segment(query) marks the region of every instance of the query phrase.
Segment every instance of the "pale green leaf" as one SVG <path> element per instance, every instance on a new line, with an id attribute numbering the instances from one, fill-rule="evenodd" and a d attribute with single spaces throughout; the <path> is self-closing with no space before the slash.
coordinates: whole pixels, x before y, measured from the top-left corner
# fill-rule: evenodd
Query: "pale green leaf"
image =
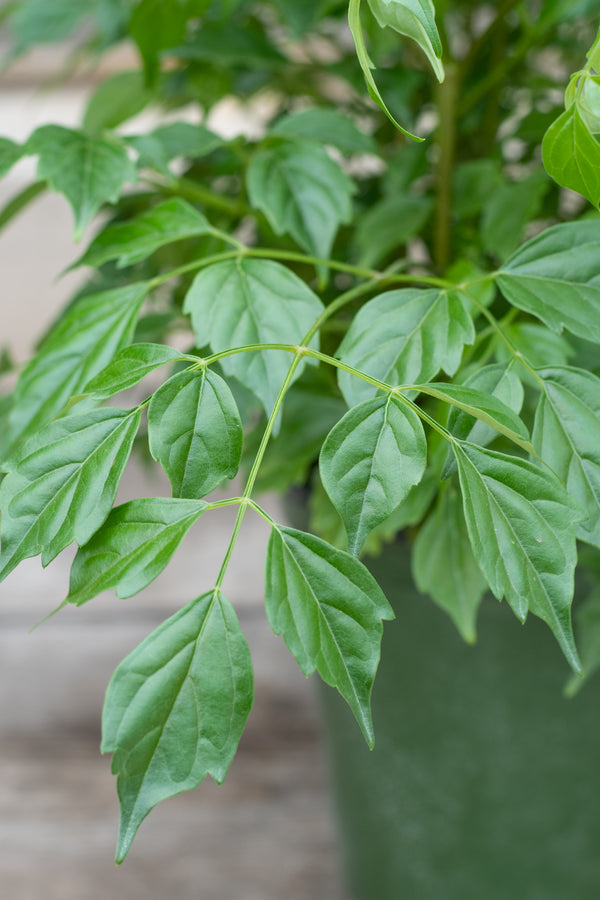
<path id="1" fill-rule="evenodd" d="M 411 38 L 419 45 L 427 57 L 439 82 L 444 81 L 444 69 L 441 61 L 442 53 L 442 46 L 435 20 L 435 8 L 432 0 L 368 0 L 368 4 L 381 27 L 390 27 L 399 33 Z"/>
<path id="2" fill-rule="evenodd" d="M 449 614 L 464 640 L 473 644 L 476 639 L 476 619 L 479 606 L 487 586 L 471 550 L 459 492 L 450 484 L 441 491 L 435 508 L 420 528 L 413 546 L 412 559 L 412 571 L 416 586 L 420 592 L 429 594 L 439 606 Z"/>
<path id="3" fill-rule="evenodd" d="M 9 470 L 0 487 L 0 507 L 2 511 L 0 522 L 0 578 L 4 578 L 21 560 L 41 553 L 44 566 L 74 540 L 84 545 L 108 517 L 140 422 L 141 412 L 103 408 L 62 418 L 48 425 L 22 445 L 17 455 L 6 464 Z"/>
<path id="4" fill-rule="evenodd" d="M 150 101 L 153 95 L 146 87 L 142 73 L 138 70 L 134 70 L 116 73 L 102 81 L 90 97 L 84 113 L 83 122 L 83 129 L 90 133 L 97 133 L 107 129 L 114 128 L 142 111 Z"/>
<path id="5" fill-rule="evenodd" d="M 542 155 L 544 167 L 550 176 L 561 186 L 576 191 L 586 197 L 593 206 L 598 207 L 600 200 L 600 145 L 581 116 L 577 104 L 573 104 L 551 125 L 544 137 L 542 145 Z"/>
<path id="6" fill-rule="evenodd" d="M 558 332 L 564 328 L 585 339 L 600 342 L 600 222 L 592 220 L 581 220 L 557 225 L 541 233 L 514 253 L 495 276 L 500 290 L 513 305 L 539 318 L 549 327 Z"/>
<path id="7" fill-rule="evenodd" d="M 23 155 L 23 148 L 8 138 L 0 137 L 0 178 L 2 178 Z"/>
<path id="8" fill-rule="evenodd" d="M 579 504 L 586 517 L 575 524 L 578 538 L 600 547 L 600 379 L 591 373 L 582 369 L 557 367 L 538 370 L 537 375 L 543 379 L 544 392 L 537 408 L 533 432 L 533 443 L 538 453 L 565 484 L 569 493 Z"/>
<path id="9" fill-rule="evenodd" d="M 328 258 L 340 224 L 350 222 L 352 215 L 352 195 L 355 189 L 352 181 L 320 145 L 306 141 L 283 141 L 275 146 L 262 148 L 253 157 L 247 171 L 247 186 L 251 204 L 264 213 L 276 234 L 290 234 L 303 249 L 316 256 Z"/>
<path id="10" fill-rule="evenodd" d="M 474 325 L 468 310 L 468 301 L 458 291 L 409 289 L 403 289 L 384 293 L 367 302 L 354 318 L 337 354 L 342 361 L 388 384 L 399 385 L 428 381 L 442 369 L 449 375 L 454 374 L 460 363 L 464 345 L 472 343 L 475 336 Z M 354 376 L 340 371 L 339 381 L 342 392 L 350 407 L 372 396 L 376 389 Z"/>
<path id="11" fill-rule="evenodd" d="M 15 405 L 11 415 L 11 442 L 35 432 L 42 424 L 63 411 L 71 396 L 84 390 L 88 382 L 108 364 L 118 350 L 130 342 L 140 308 L 149 290 L 149 284 L 144 281 L 122 287 L 83 297 L 70 307 L 49 333 L 36 355 L 28 364 L 20 375 L 15 392 Z"/>
<path id="12" fill-rule="evenodd" d="M 370 710 L 370 697 L 379 659 L 382 634 L 382 619 L 393 618 L 393 612 L 372 575 L 358 559 L 333 547 L 315 536 L 287 527 L 273 526 L 268 544 L 266 567 L 266 609 L 273 632 L 282 636 L 306 677 L 316 669 L 324 681 L 339 690 L 351 708 L 370 746 L 374 741 Z"/>
<path id="13" fill-rule="evenodd" d="M 136 181 L 135 167 L 129 159 L 125 148 L 115 140 L 95 137 L 56 125 L 46 125 L 36 129 L 27 142 L 26 149 L 27 154 L 39 156 L 37 174 L 38 179 L 47 181 L 51 189 L 64 194 L 72 208 L 75 222 L 75 239 L 80 238 L 86 226 L 106 201 L 114 203 L 119 199 L 124 183 Z"/>
<path id="14" fill-rule="evenodd" d="M 323 310 L 321 302 L 308 286 L 286 267 L 271 261 L 248 258 L 223 262 L 206 268 L 197 275 L 185 299 L 184 311 L 190 313 L 198 345 L 203 347 L 208 341 L 215 352 L 255 343 L 275 343 L 298 344 Z M 273 350 L 242 353 L 223 358 L 220 363 L 226 373 L 235 377 L 258 397 L 269 415 L 291 363 L 291 354 Z M 318 346 L 316 338 L 310 346 Z M 300 374 L 301 366 L 295 372 Z"/>
<path id="15" fill-rule="evenodd" d="M 111 362 L 85 385 L 84 392 L 92 394 L 97 397 L 109 397 L 138 383 L 147 375 L 164 365 L 181 359 L 181 354 L 170 346 L 150 343 L 137 343 L 124 348 L 119 351 Z"/>
<path id="16" fill-rule="evenodd" d="M 117 787 L 121 808 L 121 821 L 116 859 L 119 864 L 126 856 L 140 824 L 156 804 L 183 791 L 196 788 L 208 773 L 221 784 L 233 758 L 253 702 L 253 674 L 249 650 L 232 607 L 219 590 L 201 596 L 163 623 L 119 664 L 108 686 L 102 721 L 102 752 L 113 752 L 111 771 L 118 776 Z"/>
<path id="17" fill-rule="evenodd" d="M 133 500 L 114 508 L 102 526 L 76 554 L 71 570 L 69 592 L 65 601 L 77 605 L 84 604 L 105 590 L 114 589 L 119 598 L 130 597 L 142 590 L 162 572 L 188 531 L 208 506 L 203 501 L 168 498 L 153 498 Z"/>
<path id="18" fill-rule="evenodd" d="M 161 465 L 169 478 L 175 497 L 200 498 L 217 487 L 227 478 L 233 478 L 238 469 L 241 456 L 243 435 L 239 413 L 230 389 L 222 378 L 207 368 L 199 370 L 185 370 L 174 375 L 153 395 L 148 412 L 148 436 L 151 454 Z"/>
<path id="19" fill-rule="evenodd" d="M 336 147 L 344 153 L 351 154 L 378 154 L 379 150 L 376 143 L 371 136 L 361 131 L 351 119 L 334 109 L 316 107 L 295 112 L 279 119 L 270 130 L 271 134 L 293 140 L 308 140 Z"/>
<path id="20" fill-rule="evenodd" d="M 115 258 L 119 269 L 141 261 L 163 246 L 180 240 L 205 234 L 213 230 L 205 216 L 181 198 L 173 198 L 158 205 L 123 223 L 110 224 L 96 236 L 82 256 L 72 266 L 84 265 L 98 267 Z"/>
<path id="21" fill-rule="evenodd" d="M 418 484 L 424 474 L 427 458 L 427 447 L 422 425 L 416 413 L 389 394 L 368 400 L 349 410 L 329 434 L 321 450 L 319 465 L 322 483 L 343 520 L 348 534 L 348 546 L 351 553 L 357 557 L 368 534 L 390 516 L 394 510 L 407 496 L 412 486 Z"/>
<path id="22" fill-rule="evenodd" d="M 558 479 L 549 470 L 522 459 L 456 442 L 452 445 L 456 457 L 469 536 L 475 557 L 494 595 L 499 599 L 504 596 L 520 620 L 524 622 L 529 610 L 549 625 L 572 668 L 576 671 L 581 669 L 573 637 L 570 611 L 574 587 L 573 573 L 577 557 L 573 523 L 578 517 L 575 505 Z"/>

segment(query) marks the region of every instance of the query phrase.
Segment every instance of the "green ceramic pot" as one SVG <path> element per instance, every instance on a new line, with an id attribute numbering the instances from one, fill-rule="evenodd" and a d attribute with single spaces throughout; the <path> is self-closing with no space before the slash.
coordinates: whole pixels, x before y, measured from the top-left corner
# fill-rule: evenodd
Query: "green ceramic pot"
<path id="1" fill-rule="evenodd" d="M 466 646 L 445 614 L 413 587 L 407 545 L 400 541 L 369 565 L 396 611 L 396 621 L 385 625 L 381 664 L 372 697 L 376 747 L 370 752 L 349 712 L 335 691 L 324 687 L 320 695 L 341 838 L 343 861 L 350 893 L 357 900 L 578 900 L 600 899 L 600 709 L 598 685 L 592 681 L 571 701 L 562 696 L 568 669 L 548 628 L 532 616 L 524 628 L 505 605 L 486 597 L 479 617 L 477 645 Z"/>

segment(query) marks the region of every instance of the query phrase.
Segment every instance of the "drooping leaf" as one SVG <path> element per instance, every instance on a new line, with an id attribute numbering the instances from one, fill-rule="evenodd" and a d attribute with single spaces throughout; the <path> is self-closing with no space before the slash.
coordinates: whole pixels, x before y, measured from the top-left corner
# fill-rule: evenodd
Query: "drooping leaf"
<path id="1" fill-rule="evenodd" d="M 266 567 L 266 607 L 270 624 L 275 634 L 281 634 L 304 674 L 308 676 L 316 669 L 325 682 L 338 689 L 350 706 L 370 746 L 374 741 L 370 710 L 370 696 L 379 658 L 383 619 L 393 618 L 393 613 L 374 578 L 361 562 L 349 554 L 336 549 L 315 536 L 287 527 L 273 526 L 268 544 Z"/>
<path id="2" fill-rule="evenodd" d="M 581 116 L 577 104 L 573 104 L 552 124 L 546 133 L 542 145 L 542 155 L 544 167 L 550 176 L 561 186 L 576 191 L 585 197 L 597 208 L 600 202 L 600 145 Z"/>
<path id="3" fill-rule="evenodd" d="M 451 483 L 440 492 L 435 508 L 419 529 L 412 551 L 412 571 L 416 586 L 420 592 L 429 594 L 441 608 L 449 614 L 464 640 L 473 644 L 476 639 L 476 619 L 479 605 L 487 587 L 485 580 L 471 550 L 459 492 Z"/>
<path id="4" fill-rule="evenodd" d="M 298 344 L 323 310 L 322 302 L 302 281 L 287 268 L 275 262 L 247 258 L 239 260 L 226 261 L 206 268 L 197 275 L 185 299 L 184 311 L 190 313 L 198 345 L 203 346 L 209 343 L 215 352 L 255 343 L 277 343 Z M 226 373 L 234 376 L 257 396 L 269 415 L 290 364 L 290 353 L 274 351 L 260 351 L 236 354 L 224 358 L 221 363 Z M 318 346 L 316 339 L 310 346 Z"/>
<path id="5" fill-rule="evenodd" d="M 316 107 L 292 113 L 280 119 L 270 130 L 271 134 L 293 140 L 308 140 L 334 146 L 344 153 L 351 154 L 378 154 L 378 146 L 371 136 L 361 131 L 351 119 L 334 109 Z"/>
<path id="6" fill-rule="evenodd" d="M 4 176 L 21 157 L 23 153 L 23 148 L 8 138 L 0 137 L 0 179 Z"/>
<path id="7" fill-rule="evenodd" d="M 403 289 L 384 293 L 372 299 L 358 312 L 339 348 L 338 355 L 342 361 L 388 384 L 398 385 L 429 381 L 441 368 L 449 375 L 454 374 L 460 363 L 463 346 L 473 342 L 475 335 L 474 325 L 468 310 L 468 302 L 458 291 Z M 341 372 L 339 378 L 340 387 L 348 404 L 352 406 L 374 395 L 376 389 L 352 375 Z"/>
<path id="8" fill-rule="evenodd" d="M 219 590 L 202 595 L 162 624 L 122 661 L 115 671 L 108 687 L 103 714 L 101 751 L 113 753 L 111 770 L 118 776 L 117 787 L 121 808 L 121 822 L 116 857 L 117 864 L 125 858 L 141 822 L 157 803 L 183 791 L 196 788 L 208 773 L 218 784 L 223 781 L 236 750 L 253 702 L 253 674 L 249 650 L 232 607 Z"/>
<path id="9" fill-rule="evenodd" d="M 142 111 L 152 99 L 152 92 L 147 89 L 142 74 L 139 70 L 133 70 L 116 73 L 100 83 L 89 99 L 83 118 L 83 129 L 89 133 L 98 133 L 106 129 L 114 128 Z"/>
<path id="10" fill-rule="evenodd" d="M 549 471 L 526 460 L 456 442 L 452 445 L 457 460 L 466 522 L 474 555 L 494 595 L 500 600 L 504 595 L 518 617 L 523 622 L 529 610 L 549 625 L 572 668 L 578 673 L 581 669 L 573 637 L 570 611 L 574 587 L 573 574 L 577 556 L 573 523 L 580 516 L 575 505 L 558 479 Z"/>
<path id="11" fill-rule="evenodd" d="M 309 253 L 321 257 L 329 257 L 335 236 L 340 224 L 350 222 L 352 214 L 353 182 L 318 144 L 307 141 L 282 142 L 274 146 L 262 148 L 253 157 L 247 171 L 247 184 L 250 201 L 254 207 L 263 211 L 276 234 L 290 234 L 299 245 Z"/>
<path id="12" fill-rule="evenodd" d="M 99 267 L 109 260 L 116 259 L 118 268 L 123 268 L 145 259 L 162 246 L 187 238 L 209 233 L 212 229 L 205 216 L 184 200 L 180 198 L 174 198 L 164 202 L 132 219 L 123 223 L 110 224 L 95 237 L 85 252 L 73 266 L 85 265 Z"/>
<path id="13" fill-rule="evenodd" d="M 202 125 L 183 122 L 176 122 L 166 125 L 160 126 L 148 134 L 129 136 L 126 140 L 139 154 L 138 167 L 142 168 L 149 167 L 170 175 L 169 164 L 174 158 L 182 157 L 193 159 L 203 157 L 224 144 L 223 139 Z"/>
<path id="14" fill-rule="evenodd" d="M 348 534 L 348 551 L 357 556 L 370 532 L 389 517 L 394 510 L 407 496 L 412 486 L 418 483 L 423 475 L 427 459 L 427 447 L 422 425 L 416 413 L 390 394 L 366 401 L 349 410 L 329 434 L 321 451 L 319 465 L 322 483 L 343 520 Z"/>
<path id="15" fill-rule="evenodd" d="M 147 375 L 163 365 L 181 359 L 181 354 L 170 346 L 150 343 L 137 343 L 120 350 L 108 365 L 85 385 L 84 392 L 93 394 L 98 397 L 109 397 L 138 383 Z"/>
<path id="16" fill-rule="evenodd" d="M 432 198 L 421 195 L 399 194 L 387 197 L 367 209 L 357 222 L 354 238 L 360 264 L 368 267 L 376 266 L 392 251 L 399 248 L 422 230 L 433 208 Z"/>
<path id="17" fill-rule="evenodd" d="M 561 368 L 557 367 L 537 370 L 544 383 L 544 392 L 537 408 L 533 433 L 533 443 L 539 454 L 565 484 L 569 493 L 579 504 L 586 517 L 576 524 L 576 533 L 579 538 L 600 547 L 600 379 L 588 371 L 567 367 Z"/>
<path id="18" fill-rule="evenodd" d="M 435 9 L 432 0 L 368 0 L 368 4 L 381 27 L 390 27 L 399 33 L 412 38 L 421 48 L 427 57 L 439 82 L 444 81 L 444 69 L 441 61 L 442 53 L 442 46 L 435 20 Z"/>
<path id="19" fill-rule="evenodd" d="M 45 125 L 35 130 L 27 142 L 26 153 L 38 156 L 37 178 L 47 181 L 52 190 L 64 194 L 73 210 L 76 240 L 80 238 L 86 226 L 105 202 L 115 202 L 119 199 L 123 184 L 136 181 L 136 171 L 123 145 L 115 140 L 92 136 L 56 125 Z"/>
<path id="20" fill-rule="evenodd" d="M 188 531 L 207 507 L 203 501 L 168 498 L 136 499 L 114 508 L 102 526 L 76 554 L 71 570 L 69 592 L 66 601 L 76 605 L 84 604 L 105 590 L 114 589 L 119 598 L 128 598 L 142 590 L 162 572 Z"/>
<path id="21" fill-rule="evenodd" d="M 224 479 L 235 477 L 241 458 L 243 436 L 239 413 L 230 389 L 222 378 L 207 368 L 199 370 L 186 370 L 173 376 L 153 395 L 148 412 L 148 436 L 151 454 L 161 465 L 169 478 L 175 497 L 200 498 L 220 485 Z"/>
<path id="22" fill-rule="evenodd" d="M 36 431 L 40 426 L 62 411 L 71 396 L 83 391 L 90 379 L 107 365 L 117 351 L 131 340 L 137 316 L 149 288 L 149 283 L 140 282 L 81 298 L 67 311 L 50 332 L 36 355 L 23 370 L 15 389 L 15 405 L 11 415 L 11 438 L 13 442 Z"/>
<path id="23" fill-rule="evenodd" d="M 18 453 L 6 466 L 9 470 L 0 487 L 0 578 L 4 578 L 22 560 L 41 553 L 44 566 L 74 540 L 84 545 L 108 516 L 140 422 L 141 412 L 102 408 L 61 418 L 52 422 L 23 444 Z"/>
<path id="24" fill-rule="evenodd" d="M 497 281 L 500 290 L 513 305 L 539 318 L 549 327 L 558 332 L 565 328 L 583 338 L 600 342 L 600 223 L 592 220 L 581 220 L 557 225 L 544 231 L 515 252 L 498 272 Z"/>

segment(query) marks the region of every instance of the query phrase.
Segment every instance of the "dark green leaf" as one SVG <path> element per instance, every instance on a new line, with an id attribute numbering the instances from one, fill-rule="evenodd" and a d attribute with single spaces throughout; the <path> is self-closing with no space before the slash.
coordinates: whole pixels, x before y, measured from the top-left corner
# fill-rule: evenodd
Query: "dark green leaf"
<path id="1" fill-rule="evenodd" d="M 600 202 L 600 145 L 589 129 L 578 109 L 577 104 L 573 104 L 553 123 L 545 134 L 542 146 L 543 164 L 549 175 L 561 186 L 576 191 L 585 197 L 597 208 Z"/>
<path id="2" fill-rule="evenodd" d="M 322 108 L 312 108 L 290 114 L 280 119 L 271 129 L 271 134 L 294 140 L 308 140 L 337 147 L 341 152 L 349 154 L 378 154 L 378 148 L 376 142 L 367 134 L 361 131 L 351 119 L 334 109 Z"/>
<path id="3" fill-rule="evenodd" d="M 570 610 L 574 590 L 573 574 L 577 556 L 573 523 L 578 517 L 575 506 L 556 476 L 526 460 L 465 444 L 453 443 L 461 484 L 466 522 L 474 555 L 494 595 L 499 599 L 504 596 L 520 620 L 524 622 L 529 610 L 549 625 L 572 668 L 579 672 L 581 668 L 573 639 Z"/>
<path id="4" fill-rule="evenodd" d="M 115 203 L 119 198 L 124 183 L 136 181 L 136 173 L 124 147 L 116 141 L 92 136 L 56 125 L 47 125 L 36 129 L 27 142 L 26 153 L 39 156 L 37 178 L 47 180 L 51 189 L 64 194 L 73 210 L 75 223 L 75 238 L 80 238 L 86 226 L 105 202 Z"/>
<path id="5" fill-rule="evenodd" d="M 11 140 L 0 136 L 0 179 L 4 176 L 21 157 L 23 153 L 23 148 Z"/>
<path id="6" fill-rule="evenodd" d="M 85 385 L 84 392 L 93 394 L 98 397 L 109 397 L 138 383 L 147 375 L 161 366 L 174 361 L 181 359 L 181 353 L 168 346 L 150 343 L 138 343 L 129 346 L 119 351 L 109 365 Z"/>
<path id="7" fill-rule="evenodd" d="M 198 344 L 203 347 L 208 341 L 215 352 L 255 343 L 277 343 L 298 344 L 323 310 L 322 302 L 302 281 L 287 268 L 275 262 L 255 259 L 242 259 L 223 262 L 206 268 L 196 277 L 185 299 L 184 311 L 190 313 Z M 225 372 L 236 377 L 259 398 L 269 415 L 291 363 L 291 354 L 277 351 L 254 351 L 225 357 L 221 362 Z M 310 346 L 317 346 L 316 339 Z"/>
<path id="8" fill-rule="evenodd" d="M 151 454 L 162 466 L 170 480 L 175 497 L 200 498 L 220 485 L 224 479 L 235 477 L 241 458 L 243 434 L 238 410 L 230 390 L 225 381 L 209 369 L 186 370 L 171 377 L 153 396 L 148 411 L 148 435 Z"/>
<path id="9" fill-rule="evenodd" d="M 202 500 L 187 500 L 168 498 L 134 499 L 113 509 L 104 524 L 77 553 L 71 571 L 69 591 L 66 601 L 76 605 L 82 605 L 103 591 L 113 589 L 120 598 L 130 597 L 142 590 L 163 571 L 188 531 L 207 507 Z"/>
<path id="10" fill-rule="evenodd" d="M 247 182 L 250 201 L 254 207 L 263 211 L 276 234 L 290 234 L 298 244 L 308 252 L 319 257 L 329 257 L 339 225 L 350 221 L 352 214 L 351 198 L 354 191 L 354 183 L 319 145 L 305 141 L 289 142 L 283 141 L 276 146 L 262 149 L 255 154 L 248 169 Z"/>
<path id="11" fill-rule="evenodd" d="M 471 550 L 459 492 L 453 485 L 447 485 L 440 494 L 436 506 L 419 530 L 413 547 L 412 560 L 412 571 L 418 590 L 431 596 L 439 606 L 448 613 L 465 641 L 473 644 L 476 639 L 476 617 L 481 600 L 487 586 Z"/>
<path id="12" fill-rule="evenodd" d="M 102 81 L 89 100 L 83 118 L 83 127 L 86 132 L 95 133 L 108 129 L 114 128 L 131 118 L 143 110 L 152 99 L 152 93 L 147 89 L 141 72 L 136 70 L 117 73 Z"/>
<path id="13" fill-rule="evenodd" d="M 348 546 L 352 555 L 358 555 L 368 534 L 378 525 L 387 519 L 423 476 L 427 459 L 427 447 L 422 425 L 416 413 L 389 394 L 366 401 L 351 409 L 331 431 L 322 448 L 319 464 L 322 483 L 343 520 L 348 534 Z"/>
<path id="14" fill-rule="evenodd" d="M 405 289 L 387 292 L 370 300 L 356 315 L 338 351 L 341 360 L 373 377 L 392 385 L 411 384 L 430 380 L 441 368 L 449 375 L 454 374 L 460 363 L 464 345 L 473 342 L 475 335 L 473 323 L 468 311 L 468 301 L 458 291 Z M 339 378 L 340 387 L 349 405 L 354 405 L 374 395 L 376 389 L 352 375 L 341 372 Z"/>
<path id="15" fill-rule="evenodd" d="M 374 741 L 370 710 L 370 696 L 379 658 L 383 619 L 393 618 L 393 613 L 374 578 L 359 560 L 312 535 L 291 528 L 273 526 L 269 541 L 266 566 L 266 606 L 270 624 L 275 634 L 282 634 L 286 644 L 306 676 L 317 670 L 325 682 L 338 689 L 350 706 L 370 746 Z"/>
<path id="16" fill-rule="evenodd" d="M 544 173 L 537 170 L 520 181 L 503 184 L 490 194 L 483 208 L 481 224 L 481 236 L 483 249 L 500 259 L 506 258 L 520 243 L 526 226 L 539 214 L 543 199 L 552 184 Z"/>
<path id="17" fill-rule="evenodd" d="M 368 0 L 368 4 L 381 27 L 389 27 L 401 34 L 412 38 L 421 48 L 427 57 L 439 82 L 444 80 L 444 71 L 441 59 L 442 55 L 442 45 L 435 22 L 435 10 L 432 0 Z"/>
<path id="18" fill-rule="evenodd" d="M 145 259 L 162 246 L 187 238 L 209 233 L 212 229 L 206 217 L 184 200 L 176 197 L 158 205 L 123 223 L 111 224 L 98 234 L 84 253 L 73 266 L 84 265 L 99 267 L 109 260 L 116 259 L 118 268 L 123 268 Z"/>
<path id="19" fill-rule="evenodd" d="M 600 342 L 600 228 L 597 221 L 584 220 L 557 225 L 543 232 L 524 245 L 506 262 L 497 275 L 497 282 L 502 292 L 513 305 L 539 318 L 548 326 L 558 332 L 564 327 L 580 337 Z"/>
<path id="20" fill-rule="evenodd" d="M 43 424 L 62 411 L 72 395 L 82 392 L 91 378 L 105 367 L 119 349 L 130 342 L 138 313 L 149 287 L 148 283 L 140 282 L 131 285 L 84 297 L 76 302 L 54 326 L 36 355 L 22 372 L 15 389 L 15 405 L 11 418 L 11 439 L 14 441 L 34 432 Z"/>
<path id="21" fill-rule="evenodd" d="M 433 202 L 431 198 L 420 195 L 402 194 L 385 198 L 367 209 L 357 222 L 354 238 L 360 264 L 369 267 L 378 265 L 390 252 L 397 250 L 409 240 L 421 231 L 431 213 Z"/>
<path id="22" fill-rule="evenodd" d="M 43 566 L 47 564 L 73 540 L 84 545 L 108 516 L 140 422 L 141 412 L 104 408 L 65 417 L 49 424 L 22 446 L 17 455 L 6 464 L 9 470 L 0 487 L 0 537 L 1 541 L 0 578 L 4 578 L 21 560 L 41 553 Z"/>
<path id="23" fill-rule="evenodd" d="M 565 484 L 569 493 L 579 504 L 586 517 L 575 525 L 578 538 L 600 547 L 600 379 L 583 369 L 557 367 L 537 370 L 544 383 L 544 392 L 537 409 L 533 433 L 533 443 L 539 454 Z"/>
<path id="24" fill-rule="evenodd" d="M 159 58 L 162 51 L 177 46 L 185 37 L 188 14 L 184 5 L 178 2 L 167 2 L 167 0 L 141 0 L 133 11 L 129 24 L 129 32 L 137 45 L 144 63 L 147 81 L 153 83 L 159 71 Z"/>
<path id="25" fill-rule="evenodd" d="M 108 687 L 103 715 L 101 751 L 113 753 L 112 770 L 118 777 L 117 786 L 121 809 L 121 822 L 116 858 L 118 864 L 125 858 L 141 822 L 157 803 L 183 791 L 196 788 L 208 773 L 219 783 L 223 781 L 235 752 L 253 702 L 253 676 L 249 650 L 232 607 L 219 590 L 201 596 L 169 619 L 145 639 L 117 668 Z"/>

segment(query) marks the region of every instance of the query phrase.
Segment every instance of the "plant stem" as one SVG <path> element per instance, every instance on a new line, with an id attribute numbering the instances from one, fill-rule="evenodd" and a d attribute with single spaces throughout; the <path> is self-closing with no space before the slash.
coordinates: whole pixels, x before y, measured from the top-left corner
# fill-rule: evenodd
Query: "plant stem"
<path id="1" fill-rule="evenodd" d="M 456 64 L 449 63 L 446 68 L 446 77 L 444 82 L 437 86 L 437 104 L 439 120 L 437 132 L 437 145 L 439 153 L 436 170 L 436 206 L 434 230 L 434 243 L 433 254 L 435 263 L 439 271 L 447 269 L 451 259 L 452 184 L 456 144 L 456 106 L 459 82 Z"/>
<path id="2" fill-rule="evenodd" d="M 171 182 L 163 182 L 153 178 L 144 178 L 144 181 L 162 193 L 171 196 L 178 196 L 214 209 L 222 211 L 235 218 L 239 218 L 253 212 L 246 204 L 211 190 L 203 185 L 190 179 L 182 178 L 175 179 Z"/>

